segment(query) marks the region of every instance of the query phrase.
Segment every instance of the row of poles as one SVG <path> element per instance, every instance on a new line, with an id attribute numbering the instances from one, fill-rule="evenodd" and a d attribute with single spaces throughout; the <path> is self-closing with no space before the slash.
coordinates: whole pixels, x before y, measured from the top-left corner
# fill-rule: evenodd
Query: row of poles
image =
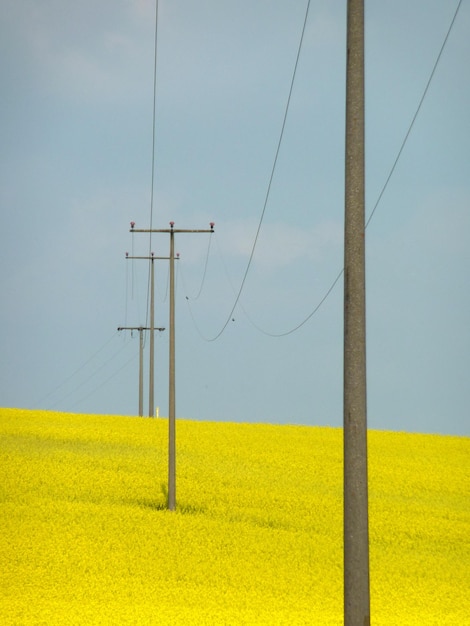
<path id="1" fill-rule="evenodd" d="M 150 261 L 150 327 L 119 327 L 118 330 L 138 330 L 140 336 L 139 357 L 139 415 L 143 416 L 143 330 L 149 331 L 150 341 L 149 384 L 149 417 L 153 417 L 155 413 L 154 388 L 154 357 L 155 351 L 154 335 L 155 331 L 164 331 L 164 327 L 155 327 L 154 264 L 155 260 L 169 260 L 169 266 L 169 387 L 168 420 L 169 425 L 168 438 L 168 509 L 172 511 L 176 510 L 176 455 L 175 392 L 175 261 L 180 257 L 175 252 L 174 234 L 179 233 L 214 233 L 214 222 L 210 222 L 210 229 L 174 229 L 174 222 L 170 222 L 170 229 L 135 229 L 135 222 L 131 222 L 130 233 L 164 233 L 169 234 L 170 238 L 169 256 L 165 257 L 155 256 L 153 252 L 148 256 L 130 256 L 126 252 L 126 259 L 142 259 Z"/>
<path id="2" fill-rule="evenodd" d="M 370 619 L 367 441 L 366 356 L 365 243 L 365 178 L 364 51 L 364 0 L 347 0 L 347 53 L 346 104 L 344 266 L 344 384 L 343 390 L 344 528 L 344 626 L 369 626 Z M 155 408 L 153 391 L 154 371 L 154 332 L 165 330 L 154 326 L 154 273 L 153 264 L 156 259 L 168 259 L 170 264 L 169 365 L 168 509 L 174 511 L 176 507 L 175 382 L 174 233 L 213 233 L 214 224 L 210 223 L 210 230 L 183 230 L 174 228 L 174 223 L 170 221 L 170 229 L 135 229 L 131 222 L 131 233 L 168 233 L 170 237 L 170 257 L 127 257 L 144 258 L 151 261 L 151 300 L 149 328 L 137 327 L 140 333 L 141 365 L 142 370 L 143 330 L 150 332 L 150 380 L 149 415 L 153 416 Z M 142 414 L 141 400 L 139 408 Z"/>

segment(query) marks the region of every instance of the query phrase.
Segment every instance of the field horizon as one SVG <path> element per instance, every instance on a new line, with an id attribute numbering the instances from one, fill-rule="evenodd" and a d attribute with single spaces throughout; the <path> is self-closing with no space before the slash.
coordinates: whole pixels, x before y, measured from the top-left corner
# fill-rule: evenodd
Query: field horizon
<path id="1" fill-rule="evenodd" d="M 0 408 L 1 455 L 4 478 L 1 494 L 2 532 L 0 547 L 3 562 L 0 616 L 3 624 L 341 624 L 343 620 L 342 525 L 342 429 L 334 427 L 177 419 L 177 511 L 166 511 L 167 451 L 167 419 L 111 415 L 95 415 Z M 470 438 L 460 436 L 369 430 L 368 435 L 369 459 L 369 506 L 372 625 L 470 625 L 470 509 Z"/>

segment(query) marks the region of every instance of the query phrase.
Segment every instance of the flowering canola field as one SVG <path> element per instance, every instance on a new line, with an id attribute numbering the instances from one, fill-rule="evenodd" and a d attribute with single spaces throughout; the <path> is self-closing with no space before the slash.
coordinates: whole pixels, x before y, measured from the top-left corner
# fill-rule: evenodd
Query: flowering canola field
<path id="1" fill-rule="evenodd" d="M 333 428 L 177 421 L 177 512 L 165 511 L 167 472 L 167 420 L 72 414 L 0 408 L 1 468 L 0 623 L 6 625 L 155 625 L 337 625 L 343 622 L 342 525 L 342 430 Z M 370 431 L 369 436 L 369 497 L 372 625 L 462 626 L 470 623 L 470 447 L 469 438 Z"/>

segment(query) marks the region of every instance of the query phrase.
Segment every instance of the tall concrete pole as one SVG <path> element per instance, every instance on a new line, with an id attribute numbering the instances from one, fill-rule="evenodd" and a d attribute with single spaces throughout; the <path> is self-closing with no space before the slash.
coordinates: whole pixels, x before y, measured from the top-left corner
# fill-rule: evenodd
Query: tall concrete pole
<path id="1" fill-rule="evenodd" d="M 174 511 L 176 507 L 176 444 L 175 421 L 175 297 L 174 274 L 174 263 L 175 259 L 174 246 L 174 223 L 170 221 L 170 275 L 169 279 L 170 287 L 169 333 L 169 435 L 168 474 L 168 509 Z"/>
<path id="2" fill-rule="evenodd" d="M 346 139 L 345 170 L 345 232 L 344 293 L 344 620 L 345 626 L 365 626 L 370 624 L 369 544 L 368 527 L 367 425 L 366 372 L 365 225 L 365 158 L 364 137 L 365 133 L 364 108 L 364 0 L 348 0 L 347 21 Z"/>
<path id="3" fill-rule="evenodd" d="M 165 328 L 155 328 L 154 317 L 155 301 L 154 268 L 154 260 L 168 260 L 170 257 L 165 257 L 155 256 L 152 251 L 151 256 L 130 256 L 126 251 L 126 259 L 129 260 L 133 259 L 150 260 L 151 264 L 150 269 L 151 273 L 150 278 L 150 328 L 142 328 L 142 330 L 150 330 L 150 343 L 149 374 L 149 417 L 155 416 L 154 383 L 155 378 L 154 373 L 154 351 L 154 331 L 157 330 L 161 331 Z M 138 232 L 142 232 L 134 230 L 135 222 L 131 222 L 131 233 Z"/>
<path id="4" fill-rule="evenodd" d="M 170 297 L 169 315 L 170 321 L 169 354 L 169 439 L 168 472 L 168 509 L 173 511 L 176 510 L 176 459 L 175 404 L 175 284 L 174 269 L 175 265 L 174 238 L 175 233 L 208 233 L 212 234 L 214 231 L 214 222 L 210 222 L 210 230 L 204 229 L 174 229 L 174 222 L 170 222 L 170 229 L 134 229 L 135 223 L 131 221 L 131 232 L 138 233 L 170 233 L 170 253 L 169 257 L 170 265 L 170 275 L 169 279 Z"/>
<path id="5" fill-rule="evenodd" d="M 154 383 L 155 379 L 154 374 L 154 254 L 152 251 L 151 256 L 151 284 L 150 307 L 150 351 L 149 360 L 150 358 L 149 367 L 149 417 L 154 417 L 155 413 L 154 398 Z"/>
<path id="6" fill-rule="evenodd" d="M 142 327 L 138 329 L 139 331 L 139 416 L 142 417 L 143 415 L 143 349 L 144 345 L 143 340 L 143 329 Z"/>

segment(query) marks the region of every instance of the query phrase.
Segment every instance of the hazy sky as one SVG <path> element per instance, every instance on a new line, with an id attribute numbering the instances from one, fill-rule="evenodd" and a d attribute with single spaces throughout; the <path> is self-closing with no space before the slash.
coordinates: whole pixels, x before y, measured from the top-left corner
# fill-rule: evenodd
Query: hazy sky
<path id="1" fill-rule="evenodd" d="M 341 277 L 318 311 L 294 332 L 323 299 L 343 267 L 346 0 L 312 0 L 284 135 L 253 260 L 237 308 L 230 314 L 247 266 L 267 194 L 307 5 L 306 0 L 198 0 L 159 0 L 153 226 L 204 229 L 214 220 L 216 233 L 177 235 L 176 354 L 176 414 L 184 418 L 340 426 L 342 422 L 343 281 Z M 139 333 L 117 332 L 117 327 L 146 325 L 148 262 L 125 260 L 125 254 L 167 256 L 168 235 L 129 234 L 129 221 L 144 229 L 150 225 L 155 0 L 2 0 L 0 30 L 0 95 L 1 319 L 0 406 L 53 409 L 76 412 L 137 414 Z M 469 435 L 470 406 L 470 73 L 470 1 L 464 0 L 423 103 L 395 169 L 367 229 L 367 310 L 368 422 L 370 428 Z M 458 0 L 366 1 L 366 212 L 371 215 L 413 119 L 456 9 Z M 163 416 L 168 412 L 168 332 L 156 337 L 156 402 Z M 168 262 L 156 261 L 156 325 L 168 327 Z M 148 337 L 145 346 L 145 413 L 148 400 Z"/>

